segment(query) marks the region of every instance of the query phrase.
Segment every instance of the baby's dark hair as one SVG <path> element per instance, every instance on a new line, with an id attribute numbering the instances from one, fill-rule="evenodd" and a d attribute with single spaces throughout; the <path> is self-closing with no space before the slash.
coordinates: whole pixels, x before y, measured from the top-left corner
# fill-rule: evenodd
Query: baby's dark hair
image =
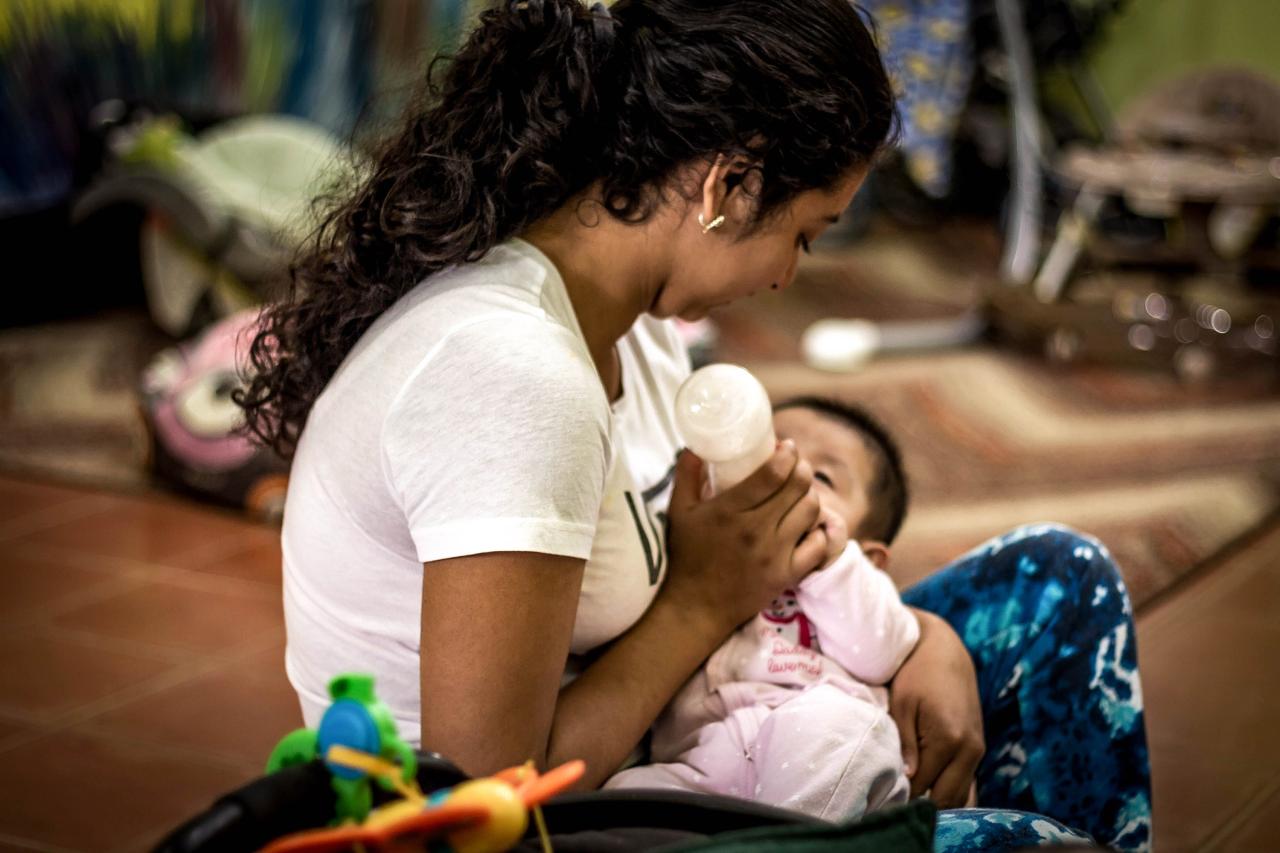
<path id="1" fill-rule="evenodd" d="M 801 396 L 782 401 L 773 408 L 775 412 L 792 408 L 806 408 L 827 416 L 847 426 L 854 431 L 873 452 L 876 470 L 874 482 L 867 486 L 869 509 L 860 529 L 850 534 L 891 544 L 896 537 L 904 521 L 908 505 L 909 491 L 901 453 L 896 443 L 885 428 L 877 419 L 861 408 L 832 399 L 815 396 Z"/>

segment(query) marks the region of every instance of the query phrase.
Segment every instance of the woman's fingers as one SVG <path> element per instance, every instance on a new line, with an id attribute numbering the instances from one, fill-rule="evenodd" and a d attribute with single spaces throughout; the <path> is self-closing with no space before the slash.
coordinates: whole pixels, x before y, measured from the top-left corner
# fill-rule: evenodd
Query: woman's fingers
<path id="1" fill-rule="evenodd" d="M 700 502 L 705 480 L 704 462 L 691 450 L 683 449 L 677 459 L 670 505 L 678 511 L 691 507 Z"/>
<path id="2" fill-rule="evenodd" d="M 781 534 L 784 529 L 784 524 L 791 520 L 793 511 L 799 508 L 810 499 L 817 505 L 816 494 L 812 488 L 813 478 L 813 469 L 807 461 L 799 459 L 789 478 L 768 503 L 773 508 L 769 514 L 777 513 L 777 528 Z M 817 520 L 816 515 L 808 526 L 797 532 L 794 538 L 783 538 L 788 542 L 797 542 Z M 805 507 L 802 514 L 807 515 L 808 511 Z"/>
<path id="3" fill-rule="evenodd" d="M 932 731 L 917 729 L 918 757 L 919 770 L 911 777 L 911 797 L 919 796 L 928 791 L 931 798 L 942 808 L 961 807 L 965 801 L 977 767 L 984 752 L 981 740 L 974 740 L 957 731 L 952 733 L 940 730 Z"/>
<path id="4" fill-rule="evenodd" d="M 918 766 L 916 772 L 911 778 L 910 794 L 913 799 L 931 791 L 941 774 L 951 759 L 951 751 L 947 749 L 941 744 L 920 743 L 917 732 Z"/>
<path id="5" fill-rule="evenodd" d="M 891 701 L 890 713 L 899 729 L 905 773 L 913 781 L 912 796 L 917 796 L 914 783 L 919 764 L 919 751 L 916 718 L 918 704 L 913 696 L 901 701 Z M 891 700 L 895 699 L 898 694 L 891 694 Z"/>
<path id="6" fill-rule="evenodd" d="M 827 543 L 826 555 L 822 565 L 824 566 L 836 560 L 846 548 L 849 542 L 848 525 L 842 517 L 828 506 L 820 506 L 818 523 L 826 533 Z"/>
<path id="7" fill-rule="evenodd" d="M 684 599 L 711 603 L 740 621 L 764 606 L 783 589 L 830 561 L 837 544 L 825 527 L 817 527 L 820 509 L 810 464 L 799 459 L 794 443 L 786 440 L 760 468 L 741 483 L 709 499 L 695 498 L 704 470 L 692 453 L 686 451 L 678 461 L 667 534 L 673 567 L 665 588 L 681 586 Z M 844 548 L 843 534 L 838 547 Z"/>
<path id="8" fill-rule="evenodd" d="M 815 528 L 803 537 L 792 553 L 791 569 L 788 585 L 797 583 L 806 575 L 829 562 L 829 545 L 826 531 L 820 528 Z"/>
<path id="9" fill-rule="evenodd" d="M 943 769 L 932 786 L 931 798 L 941 809 L 965 807 L 976 769 L 982 753 L 962 746 Z"/>
<path id="10" fill-rule="evenodd" d="M 728 512 L 744 512 L 758 508 L 766 503 L 788 484 L 799 461 L 799 456 L 792 441 L 783 442 L 769 459 L 758 469 L 741 482 L 723 492 L 721 497 Z"/>
<path id="11" fill-rule="evenodd" d="M 795 546 L 813 533 L 825 535 L 825 531 L 816 529 L 821 510 L 819 500 L 815 491 L 810 488 L 793 499 L 777 523 L 778 539 L 783 545 Z M 822 546 L 825 547 L 825 539 L 822 537 Z"/>

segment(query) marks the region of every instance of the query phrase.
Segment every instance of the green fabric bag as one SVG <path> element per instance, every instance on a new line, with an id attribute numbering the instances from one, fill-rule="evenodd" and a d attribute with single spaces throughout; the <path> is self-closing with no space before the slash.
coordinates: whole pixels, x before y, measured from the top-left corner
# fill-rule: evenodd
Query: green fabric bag
<path id="1" fill-rule="evenodd" d="M 852 823 L 820 826 L 806 825 L 761 828 L 721 834 L 712 839 L 662 848 L 661 853 L 782 853 L 814 853 L 832 851 L 849 853 L 931 853 L 937 815 L 937 807 L 928 799 L 919 799 L 903 806 L 874 813 Z"/>

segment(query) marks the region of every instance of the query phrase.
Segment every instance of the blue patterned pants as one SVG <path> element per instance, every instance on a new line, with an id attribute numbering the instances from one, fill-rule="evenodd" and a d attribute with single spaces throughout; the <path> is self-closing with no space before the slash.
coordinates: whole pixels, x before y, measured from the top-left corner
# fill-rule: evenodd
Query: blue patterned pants
<path id="1" fill-rule="evenodd" d="M 1060 526 L 1044 524 L 1020 528 L 983 545 L 903 593 L 906 603 L 943 616 L 962 638 L 974 659 L 982 704 L 987 752 L 977 771 L 979 808 L 941 812 L 935 846 L 938 851 L 1001 851 L 1092 838 L 1123 852 L 1151 850 L 1150 775 L 1131 606 L 1122 578 L 1107 551 L 1098 541 Z"/>

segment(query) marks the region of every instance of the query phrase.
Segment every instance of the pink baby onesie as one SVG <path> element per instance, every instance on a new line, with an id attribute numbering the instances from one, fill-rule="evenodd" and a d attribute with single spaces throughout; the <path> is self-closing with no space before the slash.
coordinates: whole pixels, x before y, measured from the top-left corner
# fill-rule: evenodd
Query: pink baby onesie
<path id="1" fill-rule="evenodd" d="M 680 691 L 654 725 L 652 764 L 627 769 L 610 778 L 605 788 L 671 788 L 734 796 L 801 811 L 824 819 L 845 820 L 882 807 L 907 801 L 909 787 L 901 758 L 899 734 L 888 712 L 887 684 L 920 638 L 918 621 L 903 604 L 891 579 L 872 564 L 852 541 L 838 559 L 805 577 L 799 585 L 733 634 Z"/>

